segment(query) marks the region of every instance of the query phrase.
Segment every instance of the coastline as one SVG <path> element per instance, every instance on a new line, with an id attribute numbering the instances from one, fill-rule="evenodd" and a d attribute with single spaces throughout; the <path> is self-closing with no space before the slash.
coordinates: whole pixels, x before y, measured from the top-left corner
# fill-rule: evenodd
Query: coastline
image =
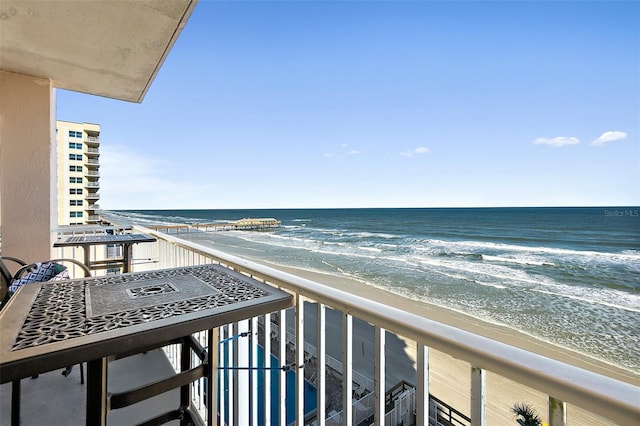
<path id="1" fill-rule="evenodd" d="M 213 247 L 219 251 L 235 255 L 259 264 L 351 293 L 445 324 L 520 348 L 636 386 L 640 386 L 640 374 L 625 369 L 568 349 L 554 345 L 513 329 L 485 321 L 439 306 L 416 300 L 381 289 L 349 277 L 280 264 L 254 256 L 239 246 L 229 245 L 213 240 L 202 234 L 190 235 L 181 235 L 177 237 Z M 516 403 L 527 403 L 545 420 L 548 416 L 548 395 L 487 371 L 486 379 L 486 423 L 492 425 L 515 424 L 515 416 L 510 409 Z M 430 393 L 466 415 L 470 415 L 470 364 L 430 348 L 429 355 Z M 390 338 L 388 333 L 386 345 L 387 358 L 395 361 L 386 365 L 387 385 L 391 376 L 394 380 L 405 378 L 411 383 L 415 383 L 415 368 L 417 356 L 416 343 L 402 336 Z M 567 425 L 611 425 L 615 424 L 578 407 L 567 405 Z M 354 370 L 360 364 L 370 363 L 362 372 L 372 371 L 373 359 L 356 360 L 359 350 L 354 352 Z M 373 345 L 373 336 L 360 336 L 353 334 L 367 345 Z M 331 320 L 327 315 L 327 326 L 340 330 L 340 324 L 330 324 Z"/>
<path id="2" fill-rule="evenodd" d="M 558 347 L 507 327 L 482 321 L 473 317 L 438 306 L 415 300 L 374 287 L 350 278 L 278 264 L 261 259 L 244 256 L 254 262 L 329 286 L 354 293 L 385 304 L 458 328 L 582 368 L 622 381 L 638 386 L 640 385 L 640 375 L 624 369 L 562 347 Z M 431 348 L 429 354 L 430 384 L 430 393 L 469 416 L 470 384 L 470 365 L 465 361 L 459 360 Z M 515 424 L 514 416 L 510 409 L 516 403 L 525 402 L 531 405 L 540 415 L 543 420 L 547 417 L 548 396 L 528 387 L 492 373 L 488 372 L 486 381 L 487 397 L 487 424 Z M 611 425 L 615 424 L 578 407 L 569 406 L 568 425 L 583 425 L 588 424 Z M 416 365 L 417 353 L 416 342 L 402 336 L 398 336 L 396 343 L 390 348 L 390 339 L 387 339 L 387 353 L 402 353 Z M 393 371 L 393 365 L 387 364 L 387 375 L 399 376 L 405 373 Z M 413 384 L 416 380 L 407 380 Z"/>
<path id="3" fill-rule="evenodd" d="M 491 323 L 439 306 L 416 300 L 365 284 L 347 277 L 339 277 L 330 274 L 283 265 L 255 258 L 250 258 L 254 262 L 336 288 L 352 292 L 378 302 L 382 303 L 458 328 L 545 356 L 619 380 L 636 385 L 640 385 L 640 375 L 630 371 L 580 353 L 545 342 L 527 334 L 496 324 Z"/>

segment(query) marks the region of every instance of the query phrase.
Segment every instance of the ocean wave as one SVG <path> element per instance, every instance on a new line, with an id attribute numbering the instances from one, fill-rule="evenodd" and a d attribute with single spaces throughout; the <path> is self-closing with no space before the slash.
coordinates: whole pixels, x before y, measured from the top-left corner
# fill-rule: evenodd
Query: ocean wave
<path id="1" fill-rule="evenodd" d="M 361 250 L 366 251 L 378 253 L 380 253 L 383 251 L 379 248 L 375 247 L 361 246 L 356 247 Z"/>
<path id="2" fill-rule="evenodd" d="M 525 252 L 535 254 L 544 254 L 559 255 L 571 257 L 596 258 L 602 258 L 635 262 L 640 260 L 640 252 L 633 250 L 625 250 L 621 252 L 612 252 L 584 251 L 551 247 L 539 246 L 526 246 L 492 242 L 472 241 L 450 241 L 429 239 L 424 241 L 430 246 L 448 248 L 456 248 L 460 252 L 466 252 L 473 251 L 470 249 L 478 250 L 482 253 L 489 251 L 514 252 Z"/>
<path id="3" fill-rule="evenodd" d="M 481 277 L 492 278 L 497 280 L 502 283 L 508 282 L 513 285 L 519 283 L 536 284 L 540 284 L 549 278 L 543 277 L 533 277 L 525 271 L 496 265 L 486 264 L 473 264 L 469 262 L 459 262 L 442 259 L 428 258 L 422 258 L 419 262 L 424 265 L 428 265 L 434 267 L 445 268 L 467 272 L 474 279 Z"/>
<path id="4" fill-rule="evenodd" d="M 487 255 L 480 255 L 481 259 L 489 261 L 494 261 L 508 263 L 514 263 L 524 265 L 549 266 L 556 266 L 555 263 L 542 261 L 523 258 L 517 258 L 497 256 Z"/>
<path id="5" fill-rule="evenodd" d="M 640 309 L 638 304 L 634 302 L 634 306 L 629 306 L 623 305 L 619 303 L 606 301 L 598 297 L 594 297 L 591 293 L 591 297 L 587 297 L 569 293 L 565 292 L 557 292 L 541 289 L 534 289 L 533 291 L 558 297 L 566 298 L 583 302 L 590 304 L 595 304 L 605 306 L 630 312 L 640 313 Z"/>

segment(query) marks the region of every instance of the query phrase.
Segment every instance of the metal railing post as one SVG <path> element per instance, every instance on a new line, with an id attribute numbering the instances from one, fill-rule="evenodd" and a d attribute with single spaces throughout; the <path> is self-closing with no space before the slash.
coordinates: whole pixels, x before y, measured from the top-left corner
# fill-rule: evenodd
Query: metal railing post
<path id="1" fill-rule="evenodd" d="M 353 346 L 352 343 L 353 325 L 352 316 L 347 313 L 343 314 L 343 355 L 342 360 L 343 370 L 342 375 L 343 381 L 342 385 L 343 393 L 343 402 L 342 423 L 344 426 L 348 426 L 352 424 L 352 414 L 353 410 L 352 403 L 352 392 L 353 386 L 352 382 L 353 378 L 352 363 Z"/>
<path id="2" fill-rule="evenodd" d="M 326 382 L 326 308 L 324 304 L 317 302 L 317 351 L 316 374 L 317 402 L 317 426 L 325 426 L 326 390 L 325 392 Z"/>
<path id="3" fill-rule="evenodd" d="M 376 325 L 374 330 L 375 336 L 375 341 L 374 384 L 375 403 L 374 412 L 374 422 L 376 426 L 384 426 L 385 422 L 385 407 L 386 377 L 386 352 L 385 348 L 386 342 L 386 330 Z"/>
<path id="4" fill-rule="evenodd" d="M 416 421 L 418 425 L 425 425 L 429 424 L 429 410 L 430 406 L 429 399 L 429 348 L 426 346 L 418 342 L 417 345 L 417 375 L 416 398 Z"/>
<path id="5" fill-rule="evenodd" d="M 486 426 L 486 373 L 484 369 L 472 366 L 471 369 L 471 395 L 470 402 L 471 426 Z"/>
<path id="6" fill-rule="evenodd" d="M 295 399 L 296 409 L 296 415 L 295 422 L 300 425 L 304 424 L 304 380 L 305 378 L 304 369 L 304 298 L 299 292 L 296 296 L 296 304 L 295 313 L 296 317 L 295 328 L 296 337 L 295 358 L 295 372 L 296 384 L 295 389 L 296 395 Z"/>
<path id="7" fill-rule="evenodd" d="M 549 395 L 548 402 L 548 408 L 549 426 L 566 426 L 567 419 L 566 416 L 566 403 L 550 396 Z"/>

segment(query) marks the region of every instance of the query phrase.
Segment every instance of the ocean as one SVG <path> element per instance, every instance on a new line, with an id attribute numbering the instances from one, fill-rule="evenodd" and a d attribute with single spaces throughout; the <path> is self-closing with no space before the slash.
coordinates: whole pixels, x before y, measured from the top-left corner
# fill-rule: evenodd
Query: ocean
<path id="1" fill-rule="evenodd" d="M 367 284 L 417 300 L 441 306 L 493 323 L 504 325 L 547 342 L 573 350 L 640 374 L 640 212 L 640 207 L 593 207 L 588 208 L 336 209 L 218 210 L 140 210 L 103 212 L 119 222 L 145 225 L 163 223 L 208 223 L 233 221 L 249 217 L 276 218 L 282 222 L 281 228 L 265 231 L 226 231 L 197 235 L 198 242 L 235 255 L 352 278 Z"/>

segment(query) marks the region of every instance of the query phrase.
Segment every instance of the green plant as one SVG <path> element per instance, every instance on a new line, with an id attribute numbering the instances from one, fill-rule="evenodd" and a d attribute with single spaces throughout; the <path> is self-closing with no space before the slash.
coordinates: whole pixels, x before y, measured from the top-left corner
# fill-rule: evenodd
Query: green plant
<path id="1" fill-rule="evenodd" d="M 529 405 L 524 403 L 515 403 L 511 409 L 516 416 L 518 423 L 522 426 L 541 426 L 542 423 L 535 409 Z"/>

